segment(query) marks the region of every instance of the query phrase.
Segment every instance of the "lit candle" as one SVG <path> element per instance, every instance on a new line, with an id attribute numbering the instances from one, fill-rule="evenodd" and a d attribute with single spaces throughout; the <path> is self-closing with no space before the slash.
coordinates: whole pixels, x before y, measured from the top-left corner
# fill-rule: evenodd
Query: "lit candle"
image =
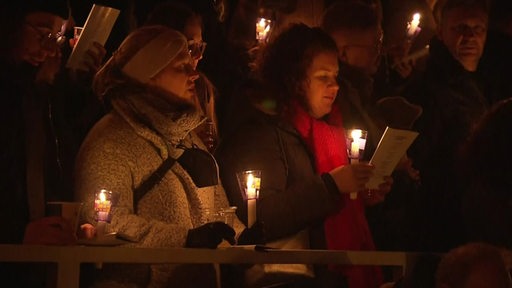
<path id="1" fill-rule="evenodd" d="M 237 177 L 239 177 L 240 184 L 247 202 L 247 226 L 250 227 L 256 222 L 257 211 L 256 207 L 261 183 L 261 171 L 257 170 L 250 170 L 238 173 Z"/>
<path id="2" fill-rule="evenodd" d="M 421 16 L 420 13 L 414 13 L 411 22 L 408 23 L 407 28 L 407 36 L 408 38 L 412 38 L 416 36 L 419 31 L 417 31 L 421 28 L 419 28 L 420 20 Z"/>
<path id="3" fill-rule="evenodd" d="M 248 227 L 250 227 L 255 223 L 256 219 L 256 189 L 254 185 L 254 177 L 252 173 L 248 173 L 250 174 L 247 174 L 247 180 L 246 185 L 247 185 L 246 189 L 248 213 Z"/>
<path id="4" fill-rule="evenodd" d="M 112 203 L 111 200 L 111 192 L 102 188 L 98 194 L 97 192 L 94 204 L 94 208 L 97 214 L 97 224 L 96 229 L 97 237 L 101 237 L 105 234 L 106 224 L 108 220 L 109 215 Z"/>
<path id="5" fill-rule="evenodd" d="M 362 135 L 362 131 L 359 129 L 353 129 L 351 133 L 352 143 L 351 141 L 350 153 L 351 163 L 358 163 L 359 159 L 360 145 L 360 139 Z"/>
<path id="6" fill-rule="evenodd" d="M 109 191 L 102 189 L 95 200 L 95 210 L 97 214 L 98 221 L 107 221 L 111 206 Z"/>
<path id="7" fill-rule="evenodd" d="M 256 37 L 259 43 L 260 42 L 261 43 L 266 42 L 266 39 L 268 34 L 270 30 L 271 24 L 271 20 L 270 20 L 263 18 L 259 18 L 259 19 L 256 23 Z"/>
<path id="8" fill-rule="evenodd" d="M 364 151 L 366 142 L 367 131 L 359 129 L 353 129 L 348 131 L 347 138 L 347 145 L 348 155 L 351 163 L 358 163 L 362 155 L 362 151 Z M 357 199 L 357 192 L 353 192 L 349 195 L 351 199 Z"/>
<path id="9" fill-rule="evenodd" d="M 350 149 L 351 163 L 358 163 L 359 161 L 359 148 L 360 150 L 359 144 L 359 140 L 361 136 L 361 130 L 357 129 L 354 129 L 351 134 L 352 138 L 352 141 Z M 357 192 L 353 192 L 351 193 L 350 194 L 350 199 L 357 199 Z"/>

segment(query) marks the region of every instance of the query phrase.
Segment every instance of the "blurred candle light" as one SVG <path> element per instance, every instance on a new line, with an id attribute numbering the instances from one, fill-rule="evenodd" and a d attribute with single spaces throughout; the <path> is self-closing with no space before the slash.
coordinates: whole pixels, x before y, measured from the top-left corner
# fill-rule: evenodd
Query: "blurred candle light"
<path id="1" fill-rule="evenodd" d="M 272 22 L 271 20 L 261 17 L 257 18 L 256 25 L 256 38 L 259 43 L 265 43 L 269 34 L 271 28 Z"/>
<path id="2" fill-rule="evenodd" d="M 408 22 L 407 27 L 407 35 L 408 39 L 412 40 L 413 38 L 417 36 L 417 35 L 421 30 L 421 28 L 419 27 L 421 15 L 420 13 L 414 13 L 410 22 Z"/>

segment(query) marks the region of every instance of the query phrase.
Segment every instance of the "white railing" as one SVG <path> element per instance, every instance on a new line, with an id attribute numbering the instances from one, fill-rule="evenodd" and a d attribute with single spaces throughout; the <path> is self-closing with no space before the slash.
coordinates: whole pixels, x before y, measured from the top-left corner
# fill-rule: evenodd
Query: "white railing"
<path id="1" fill-rule="evenodd" d="M 58 267 L 57 276 L 57 288 L 68 288 L 79 287 L 80 263 L 211 263 L 215 264 L 236 263 L 277 263 L 284 264 L 289 263 L 322 264 L 362 265 L 395 266 L 401 267 L 404 272 L 408 264 L 416 258 L 416 253 L 396 252 L 364 251 L 293 250 L 282 250 L 274 249 L 262 251 L 257 251 L 253 249 L 241 248 L 198 249 L 186 248 L 138 248 L 120 247 L 61 246 L 22 245 L 0 245 L 0 262 L 45 262 L 56 263 Z"/>

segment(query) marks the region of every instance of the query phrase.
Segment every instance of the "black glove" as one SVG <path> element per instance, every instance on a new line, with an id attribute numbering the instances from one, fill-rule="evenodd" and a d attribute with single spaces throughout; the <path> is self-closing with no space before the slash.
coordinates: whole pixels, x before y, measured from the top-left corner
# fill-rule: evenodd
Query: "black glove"
<path id="1" fill-rule="evenodd" d="M 221 243 L 223 239 L 227 240 L 232 246 L 236 243 L 235 238 L 235 231 L 228 225 L 219 221 L 207 223 L 199 227 L 189 230 L 187 236 L 186 247 L 193 248 L 207 248 L 214 249 Z"/>
<path id="2" fill-rule="evenodd" d="M 261 222 L 255 222 L 252 227 L 244 229 L 241 234 L 238 238 L 237 244 L 240 245 L 263 245 L 266 243 L 263 226 Z"/>

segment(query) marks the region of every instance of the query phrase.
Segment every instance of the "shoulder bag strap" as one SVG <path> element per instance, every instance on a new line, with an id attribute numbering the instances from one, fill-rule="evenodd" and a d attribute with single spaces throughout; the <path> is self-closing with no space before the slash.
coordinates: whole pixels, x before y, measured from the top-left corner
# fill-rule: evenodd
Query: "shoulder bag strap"
<path id="1" fill-rule="evenodd" d="M 171 157 L 168 157 L 152 174 L 141 183 L 138 187 L 134 189 L 133 196 L 133 203 L 134 211 L 137 212 L 137 207 L 139 200 L 163 178 L 169 169 L 173 166 L 176 161 L 177 160 Z"/>

